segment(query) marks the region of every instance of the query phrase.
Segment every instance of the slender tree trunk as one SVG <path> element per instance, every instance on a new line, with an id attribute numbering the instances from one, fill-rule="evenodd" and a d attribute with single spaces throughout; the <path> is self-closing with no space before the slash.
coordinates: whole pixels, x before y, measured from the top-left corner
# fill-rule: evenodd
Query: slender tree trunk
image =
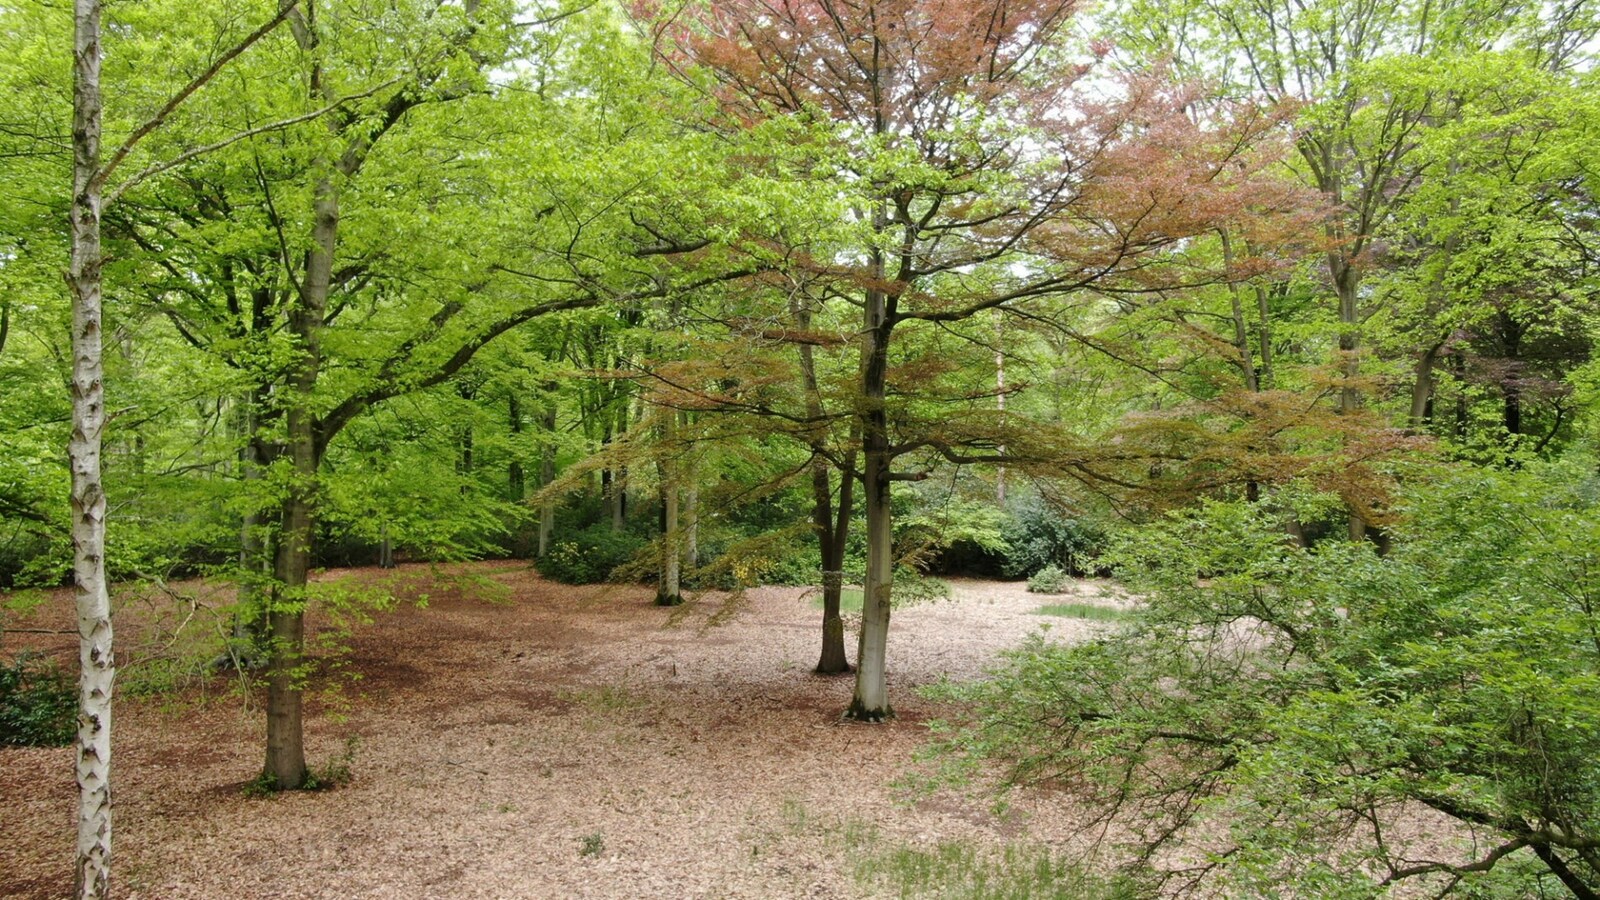
<path id="1" fill-rule="evenodd" d="M 254 668 L 259 666 L 267 644 L 263 585 L 269 576 L 271 563 L 261 535 L 261 512 L 252 502 L 242 513 L 240 531 L 239 575 L 233 631 L 234 647 L 232 654 L 223 658 L 222 664 Z M 242 441 L 239 457 L 240 482 L 247 498 L 254 498 L 262 477 L 262 453 L 257 434 L 257 413 L 265 393 L 259 389 L 253 389 L 241 405 L 239 428 Z"/>
<path id="2" fill-rule="evenodd" d="M 1411 428 L 1420 430 L 1427 426 L 1431 413 L 1431 405 L 1434 389 L 1434 369 L 1439 352 L 1443 346 L 1443 342 L 1437 342 L 1428 348 L 1419 359 L 1415 368 L 1415 377 L 1410 401 L 1409 420 Z"/>
<path id="3" fill-rule="evenodd" d="M 80 667 L 76 779 L 78 787 L 77 842 L 74 894 L 80 898 L 103 898 L 109 894 L 112 838 L 111 758 L 112 698 L 115 673 L 111 614 L 104 569 L 106 500 L 101 479 L 101 456 L 105 418 L 102 359 L 101 144 L 102 106 L 100 87 L 100 5 L 98 0 L 74 0 L 73 191 L 70 214 L 71 256 L 67 280 L 72 294 L 73 426 L 69 442 L 71 469 L 71 528 Z"/>
<path id="4" fill-rule="evenodd" d="M 1281 290 L 1281 284 L 1275 284 L 1271 290 L 1265 286 L 1258 284 L 1254 288 L 1257 302 L 1258 324 L 1258 344 L 1261 363 L 1261 370 L 1258 383 L 1267 389 L 1272 389 L 1275 385 L 1270 304 L 1271 297 Z"/>
<path id="5" fill-rule="evenodd" d="M 1006 387 L 1004 361 L 1004 314 L 1001 310 L 995 309 L 995 335 L 996 339 L 995 360 L 997 393 L 996 398 L 1001 425 L 1004 426 L 1006 406 Z M 996 473 L 996 503 L 1003 508 L 1006 502 L 1006 466 L 998 465 Z M 1000 444 L 997 448 L 998 454 L 1003 456 L 1006 451 L 1005 444 Z"/>
<path id="6" fill-rule="evenodd" d="M 540 476 L 540 488 L 546 488 L 555 480 L 555 456 L 556 452 L 554 440 L 557 421 L 557 410 L 555 402 L 552 398 L 547 401 L 544 414 L 543 423 L 546 439 L 541 455 Z M 555 505 L 553 500 L 546 498 L 541 502 L 537 552 L 541 558 L 548 552 L 553 535 Z"/>
<path id="7" fill-rule="evenodd" d="M 525 474 L 520 454 L 522 450 L 521 436 L 524 432 L 520 399 L 513 390 L 508 396 L 508 423 L 512 439 L 512 451 L 507 472 L 508 498 L 514 503 L 520 503 L 525 497 Z"/>
<path id="8" fill-rule="evenodd" d="M 891 606 L 893 555 L 891 511 L 891 476 L 892 456 L 887 423 L 886 394 L 889 338 L 893 327 L 887 294 L 879 290 L 868 290 L 865 305 L 865 330 L 866 352 L 863 364 L 862 444 L 864 461 L 863 493 L 867 535 L 867 570 L 864 584 L 862 621 L 857 658 L 857 673 L 854 696 L 845 716 L 850 719 L 875 722 L 893 718 L 886 687 L 886 655 Z M 876 267 L 882 272 L 881 254 L 876 253 Z"/>
<path id="9" fill-rule="evenodd" d="M 844 645 L 844 626 L 841 611 L 843 577 L 842 566 L 853 504 L 854 450 L 847 454 L 841 477 L 838 509 L 834 510 L 829 471 L 833 466 L 821 458 L 812 468 L 813 522 L 818 537 L 823 605 L 821 650 L 816 673 L 827 675 L 851 672 Z M 812 345 L 801 343 L 799 353 L 809 415 L 813 420 L 821 421 L 824 413 Z M 804 303 L 798 300 L 794 310 L 797 325 L 803 332 L 811 328 L 811 313 Z"/>
<path id="10" fill-rule="evenodd" d="M 842 568 L 852 502 L 853 474 L 844 471 L 841 476 L 839 505 L 836 511 L 832 508 L 832 496 L 828 465 L 820 461 L 813 470 L 813 517 L 818 532 L 823 604 L 821 653 L 815 673 L 827 675 L 852 672 L 844 646 L 844 625 L 841 613 L 843 577 Z"/>
<path id="11" fill-rule="evenodd" d="M 662 458 L 658 465 L 661 487 L 663 511 L 660 564 L 661 570 L 656 599 L 656 605 L 673 606 L 682 604 L 681 585 L 681 565 L 679 491 L 676 475 L 677 465 L 669 455 L 677 452 L 674 445 L 676 413 L 668 410 L 662 426 L 662 437 L 668 456 Z"/>
<path id="12" fill-rule="evenodd" d="M 1340 323 L 1339 348 L 1344 379 L 1340 394 L 1340 412 L 1347 414 L 1355 412 L 1360 406 L 1360 396 L 1354 382 L 1359 376 L 1359 319 L 1358 296 L 1359 274 L 1351 263 L 1341 257 L 1331 268 L 1339 304 L 1339 317 Z M 1367 524 L 1358 513 L 1351 509 L 1347 519 L 1349 540 L 1362 541 L 1366 538 Z"/>

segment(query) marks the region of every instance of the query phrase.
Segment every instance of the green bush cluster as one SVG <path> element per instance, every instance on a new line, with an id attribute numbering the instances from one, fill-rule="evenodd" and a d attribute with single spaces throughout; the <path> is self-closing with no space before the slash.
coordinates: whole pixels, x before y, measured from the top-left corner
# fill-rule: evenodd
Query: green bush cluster
<path id="1" fill-rule="evenodd" d="M 1092 574 L 1096 567 L 1095 560 L 1105 549 L 1108 540 L 1105 531 L 1094 523 L 1081 518 L 1067 518 L 1038 497 L 1014 505 L 1002 527 L 1002 535 L 1008 548 L 1005 557 L 1005 574 L 1011 577 L 1030 577 L 1053 565 L 1065 574 L 1081 576 Z"/>
<path id="2" fill-rule="evenodd" d="M 608 580 L 615 569 L 631 561 L 646 544 L 645 540 L 630 532 L 612 530 L 608 524 L 597 524 L 569 534 L 556 541 L 536 564 L 537 570 L 546 577 L 568 584 L 591 584 Z"/>
<path id="3" fill-rule="evenodd" d="M 62 746 L 72 742 L 76 730 L 77 696 L 71 678 L 48 661 L 24 653 L 8 665 L 0 664 L 0 746 Z"/>
<path id="4" fill-rule="evenodd" d="M 1064 592 L 1068 583 L 1069 575 L 1058 566 L 1052 563 L 1030 576 L 1027 581 L 1027 590 L 1034 593 L 1057 594 Z"/>

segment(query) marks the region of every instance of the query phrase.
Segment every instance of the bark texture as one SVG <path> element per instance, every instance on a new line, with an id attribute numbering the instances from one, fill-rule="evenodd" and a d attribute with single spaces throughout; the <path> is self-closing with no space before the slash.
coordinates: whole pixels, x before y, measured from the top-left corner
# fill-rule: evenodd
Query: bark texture
<path id="1" fill-rule="evenodd" d="M 71 257 L 67 278 L 72 296 L 72 378 L 73 426 L 69 444 L 71 468 L 71 528 L 80 667 L 76 779 L 78 787 L 77 844 L 74 894 L 81 898 L 103 898 L 109 894 L 112 838 L 111 756 L 112 698 L 115 672 L 112 623 L 104 568 L 106 500 L 101 477 L 101 455 L 105 420 L 102 349 L 101 218 L 102 208 L 100 54 L 100 5 L 98 0 L 74 0 L 73 193 L 70 213 Z"/>

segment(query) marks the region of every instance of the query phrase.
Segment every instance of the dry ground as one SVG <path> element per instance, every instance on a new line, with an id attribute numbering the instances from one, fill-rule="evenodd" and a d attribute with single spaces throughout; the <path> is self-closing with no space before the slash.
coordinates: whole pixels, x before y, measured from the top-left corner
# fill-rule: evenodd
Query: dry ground
<path id="1" fill-rule="evenodd" d="M 890 640 L 890 684 L 899 720 L 883 727 L 840 722 L 852 682 L 814 676 L 820 615 L 797 589 L 763 588 L 747 593 L 736 616 L 715 596 L 676 612 L 650 606 L 650 591 L 633 587 L 576 588 L 545 582 L 517 563 L 484 563 L 441 570 L 405 566 L 400 593 L 429 592 L 427 608 L 403 605 L 354 630 L 347 668 L 361 677 L 308 706 L 308 754 L 315 769 L 348 756 L 354 779 L 334 790 L 252 799 L 241 788 L 259 771 L 264 726 L 259 704 L 227 691 L 224 678 L 174 694 L 120 699 L 116 723 L 116 895 L 129 898 L 590 897 L 842 898 L 869 895 L 873 887 L 856 879 L 849 835 L 876 828 L 883 845 L 929 846 L 954 838 L 987 846 L 1071 840 L 1071 809 L 1062 797 L 1027 796 L 1002 820 L 980 803 L 943 795 L 910 803 L 890 783 L 915 767 L 912 754 L 928 739 L 923 723 L 941 712 L 915 689 L 942 678 L 977 678 L 998 652 L 1049 620 L 1054 635 L 1070 640 L 1096 626 L 1076 619 L 1042 619 L 1032 612 L 1044 601 L 1019 585 L 956 580 L 954 601 L 898 610 Z M 0 749 L 0 897 L 61 897 L 70 889 L 74 798 L 71 749 Z M 69 627 L 70 601 L 60 594 L 13 626 Z M 131 647 L 154 620 L 129 605 L 117 638 Z M 72 660 L 70 638 L 10 634 L 7 649 L 28 641 Z M 1074 589 L 1087 599 L 1099 589 L 1084 583 Z"/>

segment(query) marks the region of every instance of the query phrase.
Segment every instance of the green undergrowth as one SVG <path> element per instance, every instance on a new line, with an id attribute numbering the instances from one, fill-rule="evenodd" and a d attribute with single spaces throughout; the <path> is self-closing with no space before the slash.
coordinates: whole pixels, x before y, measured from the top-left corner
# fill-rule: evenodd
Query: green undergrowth
<path id="1" fill-rule="evenodd" d="M 1104 621 L 1119 621 L 1131 617 L 1132 611 L 1122 608 L 1082 602 L 1066 602 L 1044 605 L 1033 611 L 1036 615 Z"/>
<path id="2" fill-rule="evenodd" d="M 792 836 L 808 835 L 822 840 L 833 852 L 842 854 L 853 881 L 864 895 L 912 900 L 1131 900 L 1138 895 L 1119 879 L 1101 875 L 1036 843 L 1014 840 L 991 845 L 974 839 L 946 839 L 930 845 L 908 843 L 889 837 L 877 825 L 854 817 L 842 820 L 813 814 L 802 802 L 792 798 L 784 801 L 781 811 L 784 832 Z"/>

